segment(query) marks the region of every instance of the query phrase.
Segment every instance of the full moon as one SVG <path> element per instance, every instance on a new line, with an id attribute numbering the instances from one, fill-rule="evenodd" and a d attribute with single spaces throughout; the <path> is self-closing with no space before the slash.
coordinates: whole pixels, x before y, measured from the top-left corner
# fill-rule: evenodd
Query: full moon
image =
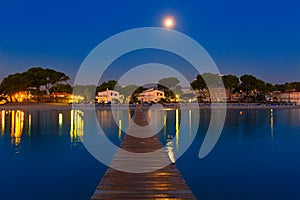
<path id="1" fill-rule="evenodd" d="M 163 26 L 166 28 L 173 28 L 175 25 L 175 21 L 173 17 L 167 17 L 165 18 L 164 18 L 163 22 Z"/>

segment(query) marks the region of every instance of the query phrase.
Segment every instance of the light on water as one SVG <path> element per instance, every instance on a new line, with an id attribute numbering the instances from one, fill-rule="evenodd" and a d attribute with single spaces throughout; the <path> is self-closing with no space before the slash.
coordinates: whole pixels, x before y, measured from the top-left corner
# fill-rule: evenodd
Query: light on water
<path id="1" fill-rule="evenodd" d="M 62 126 L 63 122 L 63 114 L 61 113 L 59 113 L 59 126 Z"/>
<path id="2" fill-rule="evenodd" d="M 32 116 L 30 113 L 28 116 L 28 134 L 30 137 L 31 131 L 32 117 Z"/>
<path id="3" fill-rule="evenodd" d="M 4 134 L 5 126 L 5 110 L 1 111 L 1 118 L 2 120 L 1 123 L 2 121 L 1 126 L 1 134 L 3 135 Z"/>
<path id="4" fill-rule="evenodd" d="M 176 136 L 176 148 L 178 151 L 179 147 L 179 111 L 180 110 L 176 109 L 176 120 L 175 118 L 176 122 L 175 126 L 176 134 L 175 132 Z"/>
<path id="5" fill-rule="evenodd" d="M 70 134 L 71 142 L 75 144 L 76 144 L 76 142 L 80 141 L 80 136 L 81 138 L 84 134 L 84 112 L 79 110 L 71 110 L 70 127 Z"/>
<path id="6" fill-rule="evenodd" d="M 11 130 L 12 144 L 15 144 L 13 145 L 17 146 L 19 145 L 21 141 L 21 137 L 23 133 L 24 123 L 24 112 L 19 110 L 15 111 L 12 111 L 11 116 Z"/>
<path id="7" fill-rule="evenodd" d="M 270 122 L 271 134 L 272 140 L 274 136 L 274 116 L 273 109 L 271 109 L 270 112 Z"/>
<path id="8" fill-rule="evenodd" d="M 121 139 L 122 135 L 122 121 L 120 118 L 119 123 L 119 127 L 118 134 L 118 138 Z"/>
<path id="9" fill-rule="evenodd" d="M 176 161 L 175 155 L 173 147 L 173 143 L 170 141 L 169 140 L 166 144 L 166 150 L 170 159 L 172 163 L 175 163 Z"/>
<path id="10" fill-rule="evenodd" d="M 228 110 L 224 128 L 218 143 L 205 159 L 198 159 L 198 153 L 209 124 L 210 116 L 209 110 L 200 110 L 200 119 L 197 134 L 193 135 L 198 123 L 195 119 L 195 110 L 182 110 L 171 109 L 163 111 L 154 110 L 148 115 L 157 118 L 151 120 L 152 126 L 161 129 L 157 135 L 163 145 L 172 163 L 176 163 L 190 188 L 199 199 L 275 199 L 279 196 L 283 196 L 289 199 L 300 199 L 298 183 L 300 176 L 300 147 L 300 111 L 296 109 Z M 62 111 L 17 111 L 0 111 L 1 132 L 0 145 L 0 157 L 2 161 L 0 166 L 1 186 L 0 191 L 5 200 L 11 196 L 11 189 L 17 184 L 22 185 L 21 193 L 14 194 L 16 198 L 39 199 L 43 194 L 52 199 L 59 199 L 63 197 L 70 199 L 89 199 L 107 167 L 100 163 L 90 155 L 81 142 L 85 129 L 85 117 L 87 113 L 80 110 Z M 96 112 L 99 122 L 108 138 L 118 146 L 124 136 L 122 129 L 128 127 L 129 120 L 113 120 L 112 111 L 106 110 L 97 110 Z M 177 159 L 181 149 L 190 142 L 194 142 L 181 158 Z M 130 119 L 131 113 L 127 110 L 116 111 L 118 116 L 126 116 Z M 45 192 L 41 187 L 46 187 L 50 189 Z"/>

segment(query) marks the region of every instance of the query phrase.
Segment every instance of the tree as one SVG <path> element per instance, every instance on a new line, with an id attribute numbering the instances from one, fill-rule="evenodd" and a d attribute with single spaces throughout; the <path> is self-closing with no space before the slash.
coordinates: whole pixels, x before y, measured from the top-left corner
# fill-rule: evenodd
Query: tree
<path id="1" fill-rule="evenodd" d="M 203 73 L 202 76 L 205 82 L 207 87 L 213 88 L 217 88 L 222 86 L 221 83 L 222 83 L 222 79 L 221 79 L 220 75 L 211 73 Z"/>
<path id="2" fill-rule="evenodd" d="M 49 69 L 44 69 L 40 67 L 33 67 L 35 68 L 31 68 L 25 72 L 21 73 L 17 73 L 4 78 L 0 85 L 0 91 L 6 95 L 10 95 L 16 92 L 23 91 L 27 91 L 31 90 L 36 93 L 38 98 L 37 99 L 39 102 L 40 98 L 40 94 L 43 93 L 49 94 L 49 91 L 50 87 L 60 84 L 69 80 L 69 77 L 64 74 L 64 73 Z"/>
<path id="3" fill-rule="evenodd" d="M 265 90 L 265 92 L 272 92 L 276 90 L 276 87 L 269 83 L 266 83 Z"/>
<path id="4" fill-rule="evenodd" d="M 254 89 L 260 91 L 265 91 L 265 86 L 266 86 L 265 82 L 259 79 L 257 79 L 255 85 L 254 84 Z"/>
<path id="5" fill-rule="evenodd" d="M 60 85 L 62 85 L 63 82 L 67 82 L 70 78 L 66 75 L 64 73 L 55 71 L 51 69 L 45 69 L 42 73 L 43 77 L 41 78 L 45 79 L 46 92 L 49 93 L 49 90 L 51 86 Z"/>
<path id="6" fill-rule="evenodd" d="M 241 82 L 240 88 L 244 91 L 246 92 L 247 101 L 251 101 L 250 97 L 251 98 L 253 98 L 254 95 L 252 93 L 255 88 L 256 82 L 257 82 L 257 78 L 251 75 L 246 75 L 248 74 L 241 76 L 240 79 L 242 83 Z"/>
<path id="7" fill-rule="evenodd" d="M 222 76 L 223 83 L 225 88 L 229 91 L 229 99 L 231 102 L 231 96 L 234 91 L 239 87 L 239 78 L 235 76 L 230 74 L 231 75 L 226 75 Z"/>
<path id="8" fill-rule="evenodd" d="M 243 90 L 248 92 L 248 94 L 251 90 L 255 89 L 255 85 L 257 81 L 257 78 L 251 75 L 244 75 L 240 77 L 240 79 L 242 83 L 241 82 L 241 87 Z"/>
<path id="9" fill-rule="evenodd" d="M 83 97 L 85 102 L 93 102 L 95 99 L 96 86 L 94 85 L 75 85 L 73 89 L 73 94 L 76 96 L 81 96 Z"/>
<path id="10" fill-rule="evenodd" d="M 230 89 L 230 91 L 232 91 L 237 88 L 238 88 L 239 84 L 239 78 L 235 76 L 230 74 L 231 75 L 226 75 L 222 76 L 222 78 L 224 86 L 226 89 Z"/>
<path id="11" fill-rule="evenodd" d="M 114 90 L 119 91 L 121 87 L 117 82 L 116 80 L 109 80 L 108 82 L 104 82 L 99 86 L 97 88 L 97 93 L 100 92 L 108 90 L 106 89 L 110 90 Z"/>
<path id="12" fill-rule="evenodd" d="M 198 100 L 205 99 L 209 97 L 211 96 L 209 95 L 214 95 L 214 92 L 210 93 L 208 89 L 211 88 L 219 88 L 223 86 L 222 81 L 222 77 L 221 79 L 220 75 L 211 73 L 204 73 L 200 75 L 197 75 L 196 79 L 191 83 L 191 86 L 194 90 L 198 90 L 199 94 L 198 96 Z"/>
<path id="13" fill-rule="evenodd" d="M 206 88 L 206 84 L 202 76 L 201 75 L 197 75 L 196 79 L 191 83 L 192 88 L 195 90 L 200 90 Z"/>
<path id="14" fill-rule="evenodd" d="M 293 90 L 300 91 L 300 82 L 289 82 L 291 83 L 280 84 L 276 84 L 275 86 L 276 90 L 284 92 L 284 91 Z"/>
<path id="15" fill-rule="evenodd" d="M 28 78 L 26 78 L 28 81 L 28 86 L 32 88 L 36 88 L 38 99 L 39 102 L 41 89 L 43 86 L 45 89 L 45 93 L 48 94 L 51 92 L 49 91 L 51 87 L 57 85 L 55 84 L 60 84 L 69 80 L 70 78 L 66 75 L 64 73 L 55 71 L 56 70 L 48 69 L 44 69 L 40 67 L 34 67 L 36 68 L 31 68 L 26 72 L 24 72 L 24 75 Z"/>
<path id="16" fill-rule="evenodd" d="M 163 91 L 166 98 L 175 98 L 175 95 L 173 91 L 167 87 L 163 86 L 165 85 L 158 84 L 157 86 L 158 90 L 159 90 Z"/>
<path id="17" fill-rule="evenodd" d="M 240 78 L 242 82 L 241 87 L 241 89 L 247 92 L 247 96 L 248 100 L 253 99 L 251 100 L 258 101 L 258 100 L 260 101 L 265 100 L 265 94 L 268 92 L 272 92 L 277 89 L 271 84 L 270 83 L 266 83 L 262 80 L 258 79 L 255 77 L 251 75 L 244 75 Z"/>
<path id="18" fill-rule="evenodd" d="M 204 73 L 201 75 L 197 75 L 196 80 L 194 80 L 191 84 L 192 88 L 194 89 L 201 90 L 209 88 L 207 87 L 214 88 L 221 87 L 222 85 L 222 81 L 221 77 L 217 74 L 209 73 Z"/>
<path id="19" fill-rule="evenodd" d="M 176 96 L 176 95 L 180 96 L 182 93 L 181 86 L 179 85 L 180 81 L 175 77 L 167 77 L 169 78 L 164 78 L 159 80 L 159 84 L 157 86 L 158 89 L 164 92 L 164 93 L 167 98 L 173 98 L 173 100 Z"/>
<path id="20" fill-rule="evenodd" d="M 9 76 L 3 79 L 0 85 L 0 93 L 7 95 L 8 97 L 11 97 L 11 95 L 17 92 L 24 90 L 28 87 L 28 84 L 26 79 L 24 75 L 24 74 L 17 73 L 15 74 L 9 75 Z M 12 98 L 8 98 L 10 99 Z"/>
<path id="21" fill-rule="evenodd" d="M 132 94 L 131 97 L 133 98 L 131 98 L 133 102 L 137 102 L 138 101 L 137 96 L 140 92 L 141 93 L 147 89 L 142 86 L 141 86 L 137 88 L 136 88 Z"/>
<path id="22" fill-rule="evenodd" d="M 51 93 L 61 92 L 72 93 L 73 91 L 73 89 L 71 85 L 69 84 L 57 84 L 53 86 L 52 86 L 49 91 Z"/>
<path id="23" fill-rule="evenodd" d="M 119 90 L 120 94 L 121 94 L 123 95 L 125 99 L 130 96 L 132 96 L 139 87 L 140 86 L 134 85 L 128 85 L 124 87 L 121 87 Z"/>
<path id="24" fill-rule="evenodd" d="M 159 85 L 161 85 L 169 89 L 175 89 L 178 85 L 181 82 L 175 77 L 171 77 L 167 78 L 164 78 L 159 80 Z"/>

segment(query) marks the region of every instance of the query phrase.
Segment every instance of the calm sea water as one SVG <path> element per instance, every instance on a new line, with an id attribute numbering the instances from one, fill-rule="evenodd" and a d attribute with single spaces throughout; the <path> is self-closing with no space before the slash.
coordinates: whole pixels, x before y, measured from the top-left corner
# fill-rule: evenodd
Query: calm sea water
<path id="1" fill-rule="evenodd" d="M 191 146 L 177 162 L 177 166 L 181 172 L 187 183 L 198 199 L 300 199 L 300 110 L 295 109 L 265 110 L 229 110 L 221 137 L 215 147 L 209 155 L 202 159 L 198 159 L 198 153 L 209 124 L 210 114 L 209 110 L 201 110 L 200 117 L 200 122 L 194 120 L 194 111 L 188 110 L 184 113 L 174 110 L 166 110 L 165 114 L 160 111 L 151 111 L 152 121 L 158 127 L 162 128 L 158 134 L 163 144 L 168 146 L 177 155 L 185 141 L 192 142 Z M 84 117 L 86 113 L 79 111 L 22 111 L 0 111 L 0 199 L 89 199 L 107 168 L 91 156 L 81 142 L 80 136 L 84 135 L 85 124 Z M 128 124 L 126 120 L 114 122 L 111 111 L 98 109 L 97 114 L 100 123 L 108 138 L 116 144 L 120 144 L 124 134 L 119 125 L 124 128 Z M 122 110 L 119 115 L 133 115 L 126 110 Z M 195 129 L 199 122 L 199 130 Z M 171 144 L 170 139 L 174 139 Z"/>

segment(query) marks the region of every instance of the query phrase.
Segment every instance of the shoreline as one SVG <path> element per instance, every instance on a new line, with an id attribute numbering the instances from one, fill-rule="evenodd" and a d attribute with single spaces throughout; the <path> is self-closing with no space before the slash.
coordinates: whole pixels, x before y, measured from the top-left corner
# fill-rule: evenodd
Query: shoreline
<path id="1" fill-rule="evenodd" d="M 37 110 L 55 110 L 62 111 L 75 109 L 90 110 L 94 109 L 99 110 L 111 109 L 111 107 L 116 107 L 113 109 L 128 109 L 128 107 L 128 106 L 120 104 L 111 106 L 109 105 L 100 106 L 96 106 L 89 104 L 79 104 L 73 105 L 54 103 L 40 103 L 28 104 L 20 103 L 18 104 L 14 104 L 0 105 L 0 110 L 22 110 L 26 111 Z M 300 105 L 267 105 L 247 104 L 227 104 L 226 109 L 231 110 L 236 110 L 257 109 L 300 109 Z M 181 104 L 181 109 L 210 109 L 210 105 L 206 104 L 207 105 L 187 104 Z M 180 108 L 179 104 L 172 104 L 164 108 L 160 105 L 153 105 L 152 108 L 155 109 L 160 109 L 171 110 Z M 223 108 L 223 104 L 215 104 L 217 108 Z M 135 105 L 131 105 L 129 109 L 135 109 Z M 144 106 L 147 108 L 150 106 Z"/>

